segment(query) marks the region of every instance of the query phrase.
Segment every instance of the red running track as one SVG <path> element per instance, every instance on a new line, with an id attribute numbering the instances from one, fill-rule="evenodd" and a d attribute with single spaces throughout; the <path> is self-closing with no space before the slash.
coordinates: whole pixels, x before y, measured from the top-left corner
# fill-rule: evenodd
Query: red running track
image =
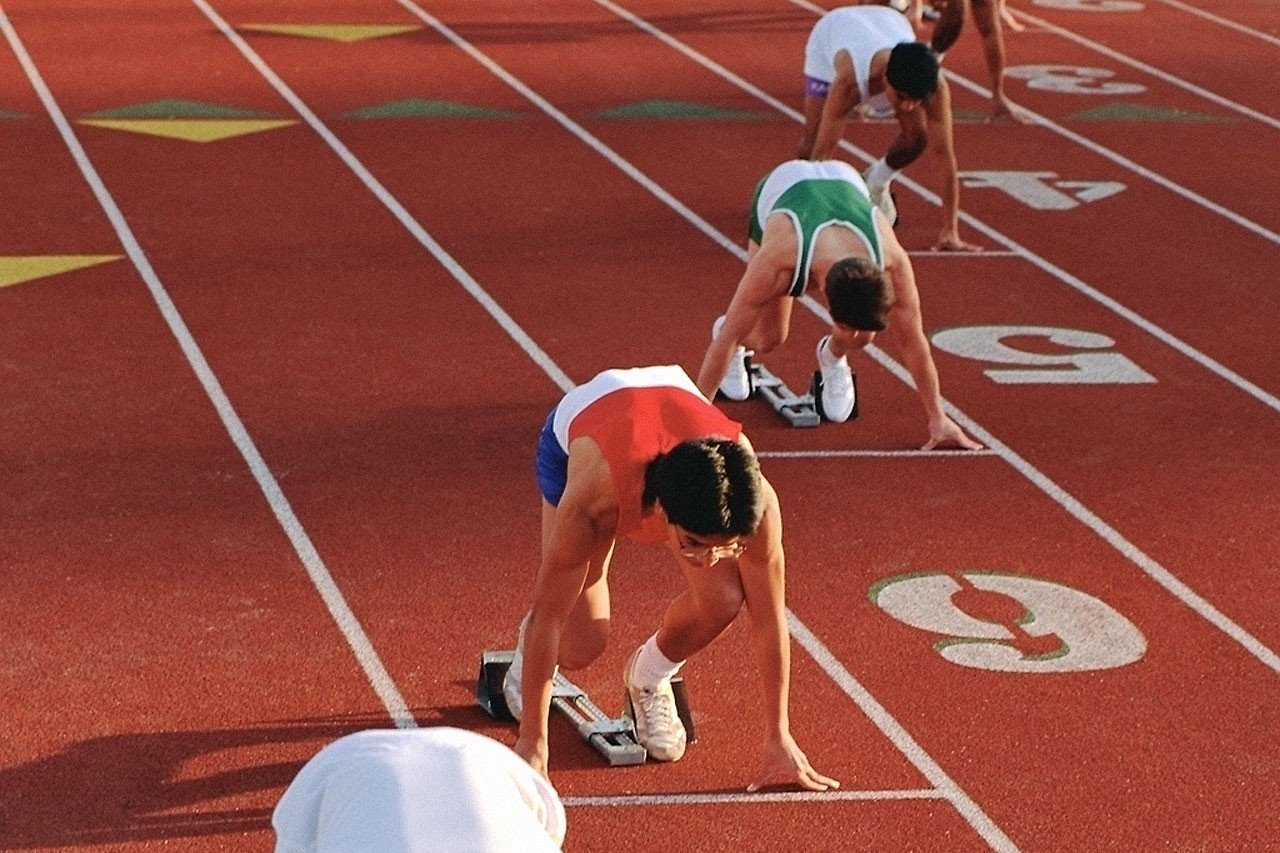
<path id="1" fill-rule="evenodd" d="M 5 649 L 6 748 L 0 773 L 0 845 L 16 849 L 266 848 L 271 807 L 301 762 L 332 737 L 367 726 L 456 724 L 511 740 L 469 697 L 479 650 L 508 645 L 536 566 L 537 499 L 528 471 L 533 434 L 564 386 L 607 366 L 676 361 L 692 369 L 738 276 L 745 206 L 755 180 L 794 148 L 799 55 L 814 11 L 782 0 L 698 3 L 507 2 L 499 12 L 464 3 L 135 3 L 120 9 L 13 0 L 3 6 L 30 67 L 11 49 L 0 62 L 1 138 L 7 218 L 0 257 L 89 254 L 121 259 L 0 289 L 5 350 Z M 741 625 L 687 666 L 702 741 L 680 764 L 610 771 L 567 730 L 556 731 L 552 777 L 570 805 L 570 850 L 607 849 L 622 826 L 659 825 L 661 832 L 627 839 L 633 849 L 967 850 L 1263 849 L 1280 835 L 1274 521 L 1280 381 L 1265 340 L 1276 316 L 1274 175 L 1264 156 L 1276 128 L 1055 32 L 1062 27 L 1268 117 L 1280 112 L 1258 69 L 1229 57 L 1268 56 L 1268 42 L 1152 2 L 1139 15 L 1014 6 L 1051 27 L 1008 36 L 1010 64 L 1106 68 L 1144 91 L 1069 93 L 1008 81 L 1013 98 L 1054 125 L 957 124 L 957 149 L 965 172 L 1035 172 L 1076 206 L 1040 211 L 999 187 L 965 187 L 966 237 L 1001 251 L 973 259 L 917 254 L 917 274 L 947 398 L 996 452 L 968 457 L 787 454 L 908 450 L 924 440 L 918 401 L 892 373 L 893 345 L 857 363 L 866 414 L 854 424 L 794 432 L 757 404 L 734 404 L 784 501 L 796 633 L 793 726 L 817 767 L 843 781 L 843 797 L 737 798 L 756 764 L 754 675 L 741 656 Z M 652 627 L 679 582 L 659 555 L 624 546 L 614 569 L 616 644 L 578 680 L 611 709 L 623 657 Z M 238 107 L 294 124 L 204 144 L 79 124 L 88 115 L 168 98 Z M 1049 341 L 1043 327 L 1105 336 L 1110 361 L 1155 381 L 999 383 L 990 328 L 1021 329 L 1003 341 L 1017 352 L 1072 359 L 1095 344 Z M 348 43 L 243 30 L 239 47 L 218 23 L 405 24 L 409 33 Z M 502 119 L 354 119 L 347 112 L 412 97 L 504 110 Z M 961 116 L 982 111 L 985 70 L 971 29 L 946 60 Z M 754 119 L 609 119 L 601 111 L 657 98 L 750 112 Z M 797 383 L 808 373 L 820 322 L 800 310 L 791 341 L 769 364 Z M 902 238 L 913 251 L 929 245 L 936 211 L 904 182 Z M 95 197 L 28 74 L 34 66 L 106 191 Z M 1275 35 L 1275 15 L 1257 3 L 1204 8 Z M 886 144 L 887 125 L 851 125 L 849 160 Z M 1217 121 L 1135 121 L 1132 105 L 1210 115 Z M 1124 189 L 1092 202 L 1070 194 L 1106 182 Z M 1120 101 L 1129 120 L 1077 117 Z M 923 163 L 907 172 L 927 192 L 934 178 Z M 1200 49 L 1152 34 L 1188 31 Z M 502 306 L 498 319 L 463 284 Z"/>

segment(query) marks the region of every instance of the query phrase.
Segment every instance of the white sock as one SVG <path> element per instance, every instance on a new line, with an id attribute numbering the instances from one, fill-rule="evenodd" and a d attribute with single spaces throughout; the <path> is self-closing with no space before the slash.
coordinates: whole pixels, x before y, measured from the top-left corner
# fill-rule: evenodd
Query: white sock
<path id="1" fill-rule="evenodd" d="M 673 677 L 683 665 L 685 661 L 675 662 L 668 659 L 657 646 L 656 633 L 640 648 L 633 664 L 631 676 L 631 683 L 643 689 L 654 689 L 663 680 Z"/>
<path id="2" fill-rule="evenodd" d="M 712 335 L 713 341 L 718 335 L 726 320 L 726 315 L 720 315 L 713 324 Z"/>
<path id="3" fill-rule="evenodd" d="M 883 190 L 900 172 L 889 167 L 885 159 L 881 158 L 872 164 L 864 175 L 869 188 L 876 191 Z"/>

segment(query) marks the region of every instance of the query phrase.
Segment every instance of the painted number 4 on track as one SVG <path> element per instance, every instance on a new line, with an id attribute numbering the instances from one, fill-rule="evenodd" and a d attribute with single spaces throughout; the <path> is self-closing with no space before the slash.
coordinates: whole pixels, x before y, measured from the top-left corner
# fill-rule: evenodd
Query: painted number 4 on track
<path id="1" fill-rule="evenodd" d="M 1055 171 L 1022 171 L 987 170 L 959 172 L 959 177 L 964 187 L 972 189 L 997 189 L 1034 210 L 1059 211 L 1069 210 L 1119 194 L 1127 188 L 1122 182 L 1107 180 L 1077 180 L 1061 179 Z M 1005 71 L 1009 78 L 1026 80 L 1028 88 L 1080 96 L 1112 96 L 1137 94 L 1145 91 L 1145 87 L 1136 83 L 1113 80 L 1114 72 L 1107 69 L 1068 65 L 1040 64 L 1012 66 Z"/>

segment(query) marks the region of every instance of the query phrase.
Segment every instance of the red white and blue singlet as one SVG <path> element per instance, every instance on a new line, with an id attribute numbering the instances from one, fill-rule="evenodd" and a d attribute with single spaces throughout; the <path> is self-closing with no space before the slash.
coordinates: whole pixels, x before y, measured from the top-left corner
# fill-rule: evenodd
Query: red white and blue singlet
<path id="1" fill-rule="evenodd" d="M 678 365 L 606 370 L 588 382 L 570 391 L 547 419 L 538 447 L 536 467 L 542 493 L 552 505 L 558 505 L 566 480 L 569 444 L 578 437 L 589 437 L 597 444 L 610 470 L 619 506 L 618 534 L 642 542 L 661 542 L 667 535 L 666 526 L 655 517 L 641 517 L 645 469 L 654 458 L 686 440 L 709 437 L 738 440 L 742 425 L 729 419 L 707 400 Z"/>

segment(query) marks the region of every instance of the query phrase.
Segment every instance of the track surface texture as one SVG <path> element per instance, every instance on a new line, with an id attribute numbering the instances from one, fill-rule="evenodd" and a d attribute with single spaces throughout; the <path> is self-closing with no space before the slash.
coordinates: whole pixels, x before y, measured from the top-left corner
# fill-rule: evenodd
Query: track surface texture
<path id="1" fill-rule="evenodd" d="M 102 0 L 2 0 L 0 67 L 0 412 L 0 574 L 5 616 L 0 621 L 0 848 L 19 850 L 269 850 L 271 809 L 299 767 L 325 743 L 361 728 L 455 725 L 513 744 L 515 729 L 487 718 L 471 696 L 481 651 L 511 646 L 538 567 L 539 501 L 530 462 L 541 421 L 566 390 L 604 368 L 676 363 L 693 372 L 742 271 L 747 205 L 758 177 L 795 152 L 804 40 L 823 8 L 802 0 Z M 927 455 L 923 414 L 890 339 L 855 357 L 863 416 L 848 424 L 793 430 L 761 401 L 722 404 L 746 428 L 783 503 L 793 639 L 792 729 L 817 769 L 842 781 L 838 794 L 744 793 L 760 762 L 758 690 L 743 619 L 685 667 L 700 739 L 680 763 L 611 769 L 566 726 L 553 721 L 551 778 L 568 805 L 567 851 L 1001 851 L 1280 850 L 1280 378 L 1275 347 L 1280 259 L 1280 18 L 1273 0 L 1010 0 L 1022 32 L 1005 31 L 1008 93 L 1030 120 L 987 122 L 989 77 L 972 21 L 945 62 L 956 113 L 963 234 L 982 254 L 936 254 L 937 185 L 927 154 L 898 180 L 899 236 L 911 254 L 949 410 L 988 450 Z M 612 565 L 613 641 L 601 660 L 573 676 L 610 713 L 620 712 L 619 670 L 683 583 L 665 553 L 621 543 Z M 797 305 L 790 339 L 766 363 L 796 388 L 807 385 L 823 309 Z M 839 156 L 861 168 L 886 148 L 893 124 L 851 120 Z"/>

